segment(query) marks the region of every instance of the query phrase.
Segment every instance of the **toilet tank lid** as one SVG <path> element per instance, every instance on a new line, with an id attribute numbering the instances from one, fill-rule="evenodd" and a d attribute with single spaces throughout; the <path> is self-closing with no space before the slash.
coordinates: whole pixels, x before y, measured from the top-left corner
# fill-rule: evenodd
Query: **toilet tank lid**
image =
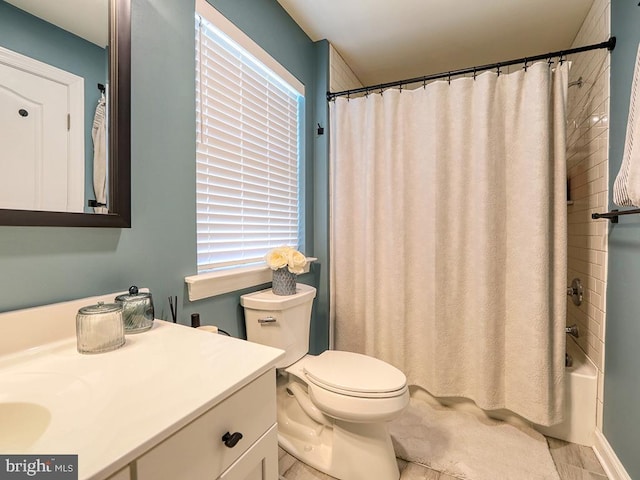
<path id="1" fill-rule="evenodd" d="M 310 380 L 317 384 L 347 392 L 366 393 L 381 393 L 394 392 L 404 389 L 406 385 L 406 377 L 403 372 L 391 365 L 378 359 L 364 355 L 350 352 L 327 350 L 316 357 L 308 356 L 305 362 L 304 370 Z"/>
<path id="2" fill-rule="evenodd" d="M 296 283 L 296 293 L 292 295 L 276 295 L 272 292 L 272 288 L 240 296 L 240 302 L 243 307 L 258 310 L 282 310 L 290 308 L 311 300 L 316 297 L 316 288 L 302 283 Z"/>

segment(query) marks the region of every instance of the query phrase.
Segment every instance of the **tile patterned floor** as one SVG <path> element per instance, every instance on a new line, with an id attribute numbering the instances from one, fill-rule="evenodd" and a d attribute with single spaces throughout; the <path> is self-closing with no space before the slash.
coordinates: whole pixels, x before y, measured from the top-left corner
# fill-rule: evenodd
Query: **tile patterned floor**
<path id="1" fill-rule="evenodd" d="M 556 466 L 561 480 L 607 480 L 606 474 L 591 448 L 578 445 L 552 438 L 547 438 L 551 454 Z"/>
<path id="2" fill-rule="evenodd" d="M 561 480 L 608 480 L 605 473 L 591 448 L 573 444 L 552 438 L 548 438 L 549 449 L 559 474 Z M 333 480 L 333 477 L 317 471 L 305 465 L 280 448 L 279 455 L 279 472 L 281 480 Z M 454 477 L 428 468 L 420 465 L 398 459 L 398 463 L 401 474 L 400 480 L 459 480 Z M 525 479 L 513 479 L 517 480 L 527 480 Z"/>

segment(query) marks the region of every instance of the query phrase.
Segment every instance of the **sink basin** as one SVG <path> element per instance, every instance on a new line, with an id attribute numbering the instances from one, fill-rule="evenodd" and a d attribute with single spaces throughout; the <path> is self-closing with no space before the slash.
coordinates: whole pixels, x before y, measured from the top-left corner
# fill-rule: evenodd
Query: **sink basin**
<path id="1" fill-rule="evenodd" d="M 47 429 L 51 421 L 51 412 L 46 408 L 39 404 L 27 402 L 4 402 L 0 404 L 0 451 L 7 453 L 13 452 L 20 453 L 25 451 L 38 440 Z"/>
<path id="2" fill-rule="evenodd" d="M 26 453 L 47 432 L 64 430 L 69 424 L 74 412 L 80 410 L 68 399 L 85 400 L 90 397 L 91 390 L 85 381 L 75 375 L 43 371 L 0 373 L 0 453 Z"/>

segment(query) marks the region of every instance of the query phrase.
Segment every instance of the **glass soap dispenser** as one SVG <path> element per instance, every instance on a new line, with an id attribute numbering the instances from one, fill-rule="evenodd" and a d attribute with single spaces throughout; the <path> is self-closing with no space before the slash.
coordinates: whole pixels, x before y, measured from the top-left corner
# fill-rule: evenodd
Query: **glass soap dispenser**
<path id="1" fill-rule="evenodd" d="M 84 354 L 102 353 L 114 350 L 123 346 L 125 342 L 123 318 L 121 305 L 117 304 L 106 304 L 99 302 L 95 305 L 91 305 L 80 308 L 76 317 L 76 325 L 77 347 L 78 352 Z"/>

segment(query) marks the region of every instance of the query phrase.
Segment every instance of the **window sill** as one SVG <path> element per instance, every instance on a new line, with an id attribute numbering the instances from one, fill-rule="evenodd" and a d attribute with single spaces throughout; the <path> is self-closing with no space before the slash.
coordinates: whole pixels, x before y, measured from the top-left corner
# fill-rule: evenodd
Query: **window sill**
<path id="1" fill-rule="evenodd" d="M 207 273 L 185 277 L 185 282 L 188 288 L 188 296 L 190 301 L 195 301 L 255 286 L 272 282 L 272 272 L 270 268 L 266 266 L 253 266 L 251 267 L 244 267 Z M 305 267 L 304 274 L 309 272 L 311 262 L 317 260 L 317 258 L 311 257 L 307 257 L 307 264 Z"/>

